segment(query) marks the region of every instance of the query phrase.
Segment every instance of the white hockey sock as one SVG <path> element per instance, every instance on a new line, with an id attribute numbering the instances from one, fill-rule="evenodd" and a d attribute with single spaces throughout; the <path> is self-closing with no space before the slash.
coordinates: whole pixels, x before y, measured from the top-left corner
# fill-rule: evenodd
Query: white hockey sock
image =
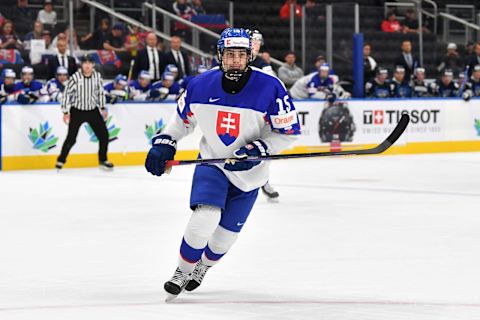
<path id="1" fill-rule="evenodd" d="M 219 225 L 213 234 L 208 242 L 207 247 L 202 255 L 202 263 L 208 266 L 212 266 L 219 262 L 225 253 L 226 254 L 238 237 L 238 233 L 230 231 L 226 229 Z"/>
<path id="2" fill-rule="evenodd" d="M 196 263 L 201 257 L 201 253 L 217 227 L 221 217 L 221 209 L 217 207 L 201 205 L 194 211 L 187 225 L 180 250 L 179 265 L 180 270 L 185 273 L 192 273 Z"/>

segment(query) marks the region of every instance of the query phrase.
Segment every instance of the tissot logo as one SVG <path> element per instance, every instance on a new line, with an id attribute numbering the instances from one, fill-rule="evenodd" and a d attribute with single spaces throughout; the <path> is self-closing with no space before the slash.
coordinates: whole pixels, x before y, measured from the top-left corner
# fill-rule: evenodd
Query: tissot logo
<path id="1" fill-rule="evenodd" d="M 409 110 L 364 110 L 363 115 L 363 123 L 366 125 L 380 125 L 387 124 L 385 125 L 396 124 L 400 119 L 403 114 L 407 114 L 410 116 L 412 124 L 437 124 L 439 119 L 440 109 L 429 109 L 423 110 L 411 109 Z"/>

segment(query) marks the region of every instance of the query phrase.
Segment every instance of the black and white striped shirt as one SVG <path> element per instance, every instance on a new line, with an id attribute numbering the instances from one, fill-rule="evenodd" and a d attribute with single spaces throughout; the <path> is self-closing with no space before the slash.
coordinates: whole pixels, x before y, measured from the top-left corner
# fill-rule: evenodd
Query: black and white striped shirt
<path id="1" fill-rule="evenodd" d="M 70 108 L 73 108 L 84 111 L 94 110 L 95 108 L 99 108 L 101 110 L 105 109 L 105 97 L 103 89 L 103 80 L 100 73 L 94 70 L 90 77 L 85 77 L 80 69 L 70 77 L 67 84 L 61 107 L 63 113 L 69 113 Z"/>

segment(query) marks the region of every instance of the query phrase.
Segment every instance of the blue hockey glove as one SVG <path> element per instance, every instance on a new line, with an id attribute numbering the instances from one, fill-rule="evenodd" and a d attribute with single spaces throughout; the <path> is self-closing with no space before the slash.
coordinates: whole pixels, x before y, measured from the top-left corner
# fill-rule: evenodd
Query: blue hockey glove
<path id="1" fill-rule="evenodd" d="M 145 164 L 145 169 L 153 175 L 160 176 L 165 172 L 166 166 L 166 161 L 173 160 L 176 152 L 176 142 L 171 136 L 167 135 L 159 135 L 152 138 L 152 147 L 149 152 L 146 159 Z"/>
<path id="2" fill-rule="evenodd" d="M 155 99 L 159 97 L 160 97 L 160 91 L 156 89 L 151 89 L 148 95 L 148 99 Z"/>
<path id="3" fill-rule="evenodd" d="M 25 105 L 31 103 L 31 99 L 29 95 L 27 94 L 22 93 L 18 95 L 17 99 L 18 103 Z"/>
<path id="4" fill-rule="evenodd" d="M 239 149 L 238 149 L 233 153 L 235 158 L 240 159 L 244 159 L 248 157 L 252 157 L 267 156 L 269 155 L 267 145 L 261 140 L 256 140 Z M 262 161 L 240 161 L 242 162 L 228 163 L 224 165 L 225 170 L 234 171 L 244 171 L 249 170 L 260 163 Z"/>

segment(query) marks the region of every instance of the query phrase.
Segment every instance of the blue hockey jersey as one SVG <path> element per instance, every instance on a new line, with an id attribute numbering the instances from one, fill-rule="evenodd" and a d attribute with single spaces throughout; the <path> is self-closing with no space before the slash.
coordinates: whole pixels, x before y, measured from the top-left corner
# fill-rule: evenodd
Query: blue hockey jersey
<path id="1" fill-rule="evenodd" d="M 244 88 L 236 94 L 231 94 L 224 91 L 222 87 L 223 72 L 217 67 L 203 73 L 191 80 L 186 91 L 178 98 L 177 116 L 169 122 L 163 133 L 170 135 L 177 141 L 189 134 L 198 126 L 203 134 L 200 143 L 200 154 L 202 158 L 215 158 L 232 157 L 235 150 L 257 139 L 262 139 L 268 147 L 269 154 L 276 154 L 289 147 L 300 133 L 300 126 L 294 105 L 285 88 L 278 78 L 272 76 L 257 68 L 252 67 L 252 73 Z M 268 180 L 268 162 L 263 162 L 247 171 L 233 171 L 224 170 L 223 164 L 215 165 L 222 170 L 231 183 L 243 191 L 251 191 L 265 184 Z"/>

